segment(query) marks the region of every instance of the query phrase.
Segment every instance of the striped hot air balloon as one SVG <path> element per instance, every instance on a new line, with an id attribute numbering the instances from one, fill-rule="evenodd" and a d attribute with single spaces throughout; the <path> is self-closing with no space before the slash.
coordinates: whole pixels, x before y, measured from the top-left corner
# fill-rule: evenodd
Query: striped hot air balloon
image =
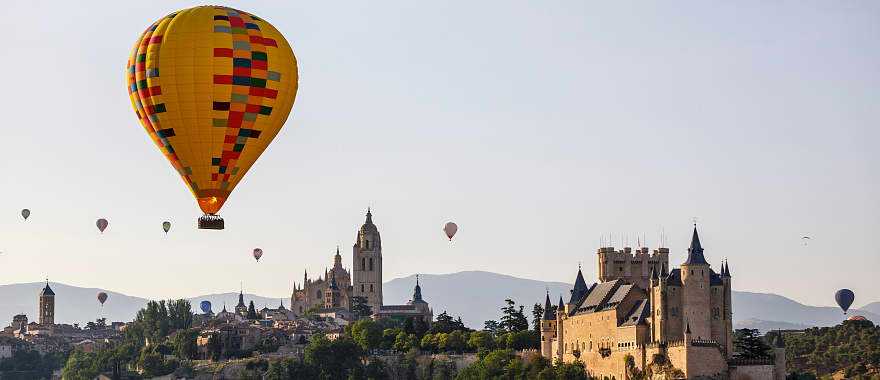
<path id="1" fill-rule="evenodd" d="M 223 220 L 217 214 L 246 173 L 282 128 L 292 108 L 297 91 L 298 76 L 296 59 L 291 47 L 279 31 L 264 19 L 243 11 L 221 6 L 200 6 L 175 12 L 160 19 L 148 27 L 136 42 L 129 58 L 126 73 L 128 92 L 136 114 L 144 129 L 191 191 L 204 215 L 199 221 L 199 228 L 223 229 Z"/>

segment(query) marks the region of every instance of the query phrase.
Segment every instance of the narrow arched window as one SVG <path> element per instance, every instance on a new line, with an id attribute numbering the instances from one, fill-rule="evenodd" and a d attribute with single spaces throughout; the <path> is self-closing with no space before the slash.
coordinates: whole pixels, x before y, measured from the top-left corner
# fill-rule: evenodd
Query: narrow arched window
<path id="1" fill-rule="evenodd" d="M 366 260 L 367 259 L 363 258 L 362 257 L 361 270 L 366 270 Z"/>
<path id="2" fill-rule="evenodd" d="M 364 292 L 365 290 L 364 284 L 361 284 L 360 289 L 361 292 Z"/>
<path id="3" fill-rule="evenodd" d="M 370 284 L 370 292 L 374 292 L 374 288 L 373 284 Z"/>
<path id="4" fill-rule="evenodd" d="M 373 262 L 373 258 L 370 258 L 369 261 L 369 270 L 372 271 L 374 270 Z"/>

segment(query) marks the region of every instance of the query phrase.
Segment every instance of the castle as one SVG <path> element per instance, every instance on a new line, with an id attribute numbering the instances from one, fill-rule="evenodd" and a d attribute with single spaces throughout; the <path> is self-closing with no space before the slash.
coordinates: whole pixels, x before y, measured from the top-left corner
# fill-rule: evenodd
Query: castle
<path id="1" fill-rule="evenodd" d="M 724 261 L 718 274 L 707 261 L 695 226 L 686 259 L 679 268 L 669 269 L 669 248 L 659 248 L 651 252 L 645 247 L 617 251 L 612 247 L 602 247 L 597 250 L 599 283 L 587 286 L 579 267 L 573 289 L 567 303 L 560 297 L 555 314 L 548 294 L 545 300 L 545 311 L 541 325 L 541 355 L 549 359 L 567 362 L 582 360 L 593 379 L 629 379 L 626 362 L 632 357 L 631 365 L 642 370 L 653 364 L 655 356 L 663 357 L 686 378 L 737 378 L 736 373 L 763 371 L 763 375 L 755 378 L 785 378 L 784 352 L 775 356 L 783 363 L 764 363 L 763 369 L 738 363 L 734 360 L 730 268 Z"/>
<path id="2" fill-rule="evenodd" d="M 333 261 L 333 267 L 314 280 L 309 278 L 307 270 L 304 275 L 302 284 L 295 284 L 291 299 L 291 309 L 295 315 L 300 316 L 311 310 L 321 313 L 350 310 L 356 297 L 363 299 L 372 312 L 372 317 L 376 319 L 380 318 L 419 319 L 429 325 L 433 317 L 433 313 L 427 302 L 422 299 L 421 288 L 417 280 L 414 290 L 413 298 L 405 305 L 384 305 L 382 293 L 382 247 L 380 234 L 377 226 L 373 223 L 371 210 L 368 208 L 364 224 L 358 229 L 352 249 L 352 270 L 345 269 L 342 264 L 342 257 L 337 246 Z"/>

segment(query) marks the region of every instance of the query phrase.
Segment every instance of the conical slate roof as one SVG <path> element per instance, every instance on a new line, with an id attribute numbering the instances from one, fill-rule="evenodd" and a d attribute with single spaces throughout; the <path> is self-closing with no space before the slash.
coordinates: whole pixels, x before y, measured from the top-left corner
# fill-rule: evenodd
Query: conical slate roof
<path id="1" fill-rule="evenodd" d="M 708 265 L 704 257 L 703 253 L 703 249 L 700 242 L 696 226 L 695 225 L 693 233 L 691 244 L 688 250 L 688 255 L 687 259 L 684 263 L 684 265 Z"/>
<path id="2" fill-rule="evenodd" d="M 555 317 L 551 312 L 552 306 L 551 302 L 549 298 L 549 293 L 548 291 L 545 297 L 545 301 L 543 319 L 546 320 L 551 320 L 555 319 Z"/>

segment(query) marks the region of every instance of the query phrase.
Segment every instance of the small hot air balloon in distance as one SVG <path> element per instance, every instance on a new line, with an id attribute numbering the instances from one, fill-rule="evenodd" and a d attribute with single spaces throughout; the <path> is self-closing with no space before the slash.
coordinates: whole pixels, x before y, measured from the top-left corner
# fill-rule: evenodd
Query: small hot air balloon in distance
<path id="1" fill-rule="evenodd" d="M 96 225 L 100 232 L 103 233 L 107 227 L 108 227 L 109 223 L 106 219 L 102 218 L 101 218 L 96 221 Z"/>
<path id="2" fill-rule="evenodd" d="M 811 240 L 811 237 L 809 236 L 804 236 L 801 238 L 804 246 L 806 246 L 809 240 Z"/>
<path id="3" fill-rule="evenodd" d="M 259 248 L 255 248 L 253 251 L 253 256 L 256 260 L 258 262 L 263 254 L 263 250 Z"/>
<path id="4" fill-rule="evenodd" d="M 451 222 L 447 222 L 449 223 L 446 223 L 443 229 L 447 236 L 450 241 L 456 233 L 458 229 L 458 227 L 455 223 Z"/>
<path id="5" fill-rule="evenodd" d="M 106 301 L 108 298 L 108 297 L 107 293 L 103 292 L 99 292 L 97 296 L 97 299 L 100 303 L 103 307 L 103 305 Z"/>
<path id="6" fill-rule="evenodd" d="M 297 91 L 298 76 L 296 59 L 290 45 L 281 33 L 265 19 L 240 10 L 221 6 L 199 6 L 172 13 L 156 21 L 141 34 L 131 51 L 125 71 L 127 90 L 134 110 L 143 128 L 189 189 L 204 215 L 197 221 L 200 229 L 224 229 L 224 223 L 218 213 L 241 180 L 283 127 L 293 106 Z"/>
<path id="7" fill-rule="evenodd" d="M 22 217 L 26 220 L 27 220 L 31 213 L 31 211 L 30 210 L 25 208 L 21 212 Z"/>
<path id="8" fill-rule="evenodd" d="M 212 309 L 212 305 L 210 301 L 206 300 L 202 300 L 200 304 L 200 309 L 201 309 L 203 313 L 207 314 L 211 313 Z"/>
<path id="9" fill-rule="evenodd" d="M 847 289 L 839 289 L 835 294 L 835 299 L 840 308 L 843 310 L 844 314 L 846 314 L 849 308 L 852 304 L 855 298 L 854 294 L 851 290 Z"/>
<path id="10" fill-rule="evenodd" d="M 162 223 L 162 227 L 167 236 L 167 234 L 169 231 L 171 227 L 171 223 L 167 221 L 165 221 Z"/>

